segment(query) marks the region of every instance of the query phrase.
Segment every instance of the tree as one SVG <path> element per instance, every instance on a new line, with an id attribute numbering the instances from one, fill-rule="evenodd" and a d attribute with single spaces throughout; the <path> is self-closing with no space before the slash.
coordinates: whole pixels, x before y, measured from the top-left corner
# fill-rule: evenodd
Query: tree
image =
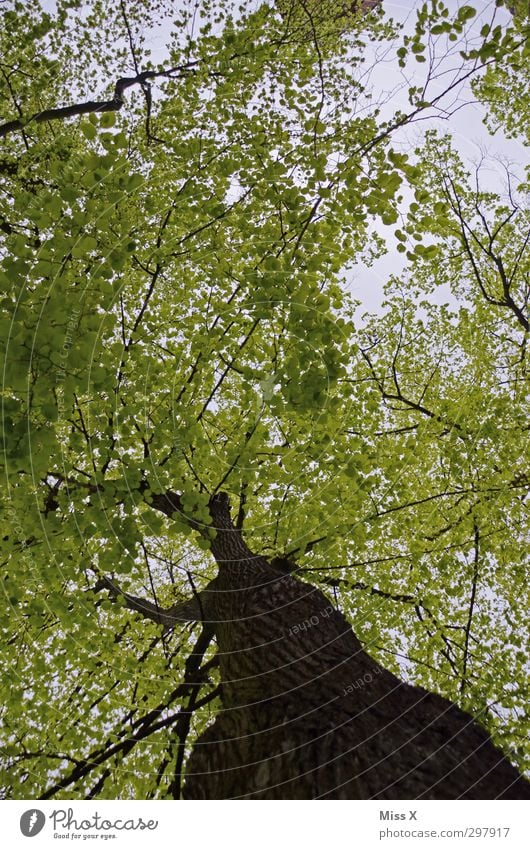
<path id="1" fill-rule="evenodd" d="M 489 754 L 461 778 L 469 789 L 486 765 L 499 760 L 500 792 L 528 793 L 511 764 L 528 769 L 524 721 L 526 577 L 521 562 L 527 489 L 525 396 L 528 283 L 527 219 L 517 195 L 526 188 L 507 167 L 505 191 L 481 187 L 446 138 L 429 131 L 415 153 L 406 152 L 406 133 L 423 119 L 450 118 L 469 80 L 486 103 L 498 88 L 520 91 L 519 56 L 527 50 L 525 23 L 495 10 L 479 32 L 469 5 L 452 12 L 438 2 L 419 7 L 414 31 L 404 32 L 382 12 L 304 0 L 233 7 L 225 3 L 181 4 L 162 63 L 149 58 L 149 33 L 174 4 L 59 1 L 53 14 L 32 0 L 2 6 L 1 232 L 2 406 L 5 534 L 2 541 L 3 629 L 2 770 L 6 798 L 180 798 L 188 760 L 188 796 L 209 792 L 199 779 L 202 741 L 210 739 L 231 698 L 222 651 L 238 639 L 237 617 L 216 625 L 219 600 L 235 593 L 222 567 L 236 539 L 240 564 L 252 559 L 276 588 L 257 617 L 280 611 L 282 594 L 294 600 L 283 648 L 337 634 L 348 657 L 361 646 L 363 685 L 323 668 L 324 692 L 350 687 L 349 704 L 365 701 L 375 723 L 374 695 L 400 677 L 441 695 L 420 696 L 430 718 L 449 710 L 450 728 Z M 360 320 L 346 283 L 348 266 L 371 262 L 388 248 L 408 261 L 404 273 L 389 280 L 383 313 Z M 417 66 L 406 110 L 372 91 L 370 72 L 389 54 L 406 79 Z M 509 120 L 491 108 L 490 119 L 510 133 L 523 125 L 514 95 Z M 348 786 L 347 795 L 374 795 L 385 776 L 374 770 L 374 781 Z M 273 773 L 250 771 L 259 795 L 277 783 Z M 419 691 L 399 685 L 399 709 Z M 453 290 L 445 306 L 434 295 L 444 286 Z M 249 777 L 247 757 L 232 796 Z M 423 722 L 420 708 L 412 706 L 415 728 Z M 255 577 L 244 597 L 257 600 Z M 274 662 L 267 680 L 282 682 Z M 469 725 L 463 708 L 486 728 Z M 422 745 L 409 751 L 417 764 Z M 426 776 L 417 796 L 433 784 Z"/>

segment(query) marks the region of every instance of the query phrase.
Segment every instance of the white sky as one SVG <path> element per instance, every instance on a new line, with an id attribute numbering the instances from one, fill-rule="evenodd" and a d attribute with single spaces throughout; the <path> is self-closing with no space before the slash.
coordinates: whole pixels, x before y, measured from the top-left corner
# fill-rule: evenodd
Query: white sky
<path id="1" fill-rule="evenodd" d="M 519 142 L 507 139 L 500 135 L 492 137 L 486 129 L 482 121 L 484 112 L 479 104 L 465 102 L 473 99 L 469 86 L 465 86 L 460 93 L 463 106 L 446 122 L 434 119 L 407 127 L 398 135 L 404 150 L 413 151 L 428 128 L 435 128 L 441 133 L 450 133 L 453 139 L 453 145 L 459 152 L 465 164 L 471 168 L 487 154 L 488 160 L 482 172 L 483 188 L 501 189 L 503 172 L 498 161 L 504 160 L 514 164 L 516 173 L 523 174 L 524 165 L 529 163 L 528 153 Z M 383 296 L 383 287 L 391 274 L 399 274 L 407 262 L 404 254 L 399 254 L 389 240 L 390 251 L 370 268 L 357 266 L 351 276 L 351 293 L 363 303 L 358 313 L 375 310 L 380 307 Z M 405 24 L 407 33 L 413 30 L 415 19 L 414 10 L 421 5 L 413 0 L 400 3 L 383 0 L 384 7 L 388 15 Z M 396 60 L 390 60 L 377 66 L 372 77 L 376 90 L 388 90 L 389 79 L 395 86 L 396 77 L 400 72 Z M 478 14 L 469 27 L 471 34 L 478 35 L 483 23 L 491 17 L 494 2 L 476 2 L 469 0 L 469 4 L 478 10 Z M 393 95 L 391 103 L 392 109 L 410 110 L 407 97 L 408 83 Z M 497 12 L 497 23 L 505 24 L 510 18 L 506 10 L 500 8 Z M 447 290 L 440 289 L 436 296 L 441 302 L 452 301 L 451 297 Z M 445 1 L 451 15 L 465 2 Z M 418 65 L 418 80 L 412 79 L 411 84 L 418 84 L 425 72 L 424 65 Z M 380 229 L 383 235 L 392 233 L 396 225 Z"/>

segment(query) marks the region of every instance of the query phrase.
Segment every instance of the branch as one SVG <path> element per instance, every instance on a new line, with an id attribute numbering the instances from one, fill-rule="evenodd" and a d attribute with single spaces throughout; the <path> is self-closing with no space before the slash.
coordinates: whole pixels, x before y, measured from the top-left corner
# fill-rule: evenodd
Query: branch
<path id="1" fill-rule="evenodd" d="M 0 125 L 0 138 L 4 137 L 13 132 L 22 131 L 31 123 L 43 123 L 48 121 L 59 120 L 95 112 L 104 112 L 119 111 L 124 104 L 124 92 L 135 85 L 139 85 L 144 88 L 148 80 L 164 77 L 173 78 L 177 75 L 184 75 L 197 65 L 199 61 L 194 61 L 162 71 L 145 71 L 133 77 L 122 77 L 116 82 L 112 99 L 96 101 L 92 100 L 67 106 L 52 108 L 35 113 L 28 118 L 20 118 L 12 120 Z"/>
<path id="2" fill-rule="evenodd" d="M 353 583 L 344 579 L 338 578 L 327 578 L 321 579 L 323 584 L 334 588 L 341 587 L 351 590 L 355 590 L 368 591 L 370 595 L 373 595 L 397 602 L 418 604 L 420 603 L 414 595 L 408 594 L 390 593 L 368 585 L 360 581 Z"/>
<path id="3" fill-rule="evenodd" d="M 173 691 L 165 702 L 152 710 L 142 719 L 136 732 L 115 744 L 108 742 L 90 754 L 86 759 L 82 761 L 67 775 L 43 793 L 39 798 L 44 799 L 54 798 L 55 794 L 65 789 L 90 774 L 94 769 L 120 753 L 125 757 L 138 742 L 145 739 L 152 734 L 177 722 L 180 716 L 181 711 L 157 721 L 162 711 L 167 709 L 176 699 L 187 694 L 191 688 L 200 680 L 204 683 L 204 670 L 201 664 L 212 638 L 210 632 L 204 627 L 186 661 L 184 681 Z M 205 702 L 201 699 L 201 703 L 196 703 L 196 708 Z M 120 734 L 127 734 L 126 729 Z"/>
<path id="4" fill-rule="evenodd" d="M 168 608 L 163 608 L 147 599 L 135 596 L 122 590 L 116 582 L 107 576 L 103 576 L 97 583 L 94 589 L 95 592 L 105 589 L 109 590 L 111 598 L 115 599 L 119 597 L 123 598 L 127 608 L 139 613 L 145 618 L 150 619 L 158 624 L 162 624 L 166 630 L 171 628 L 180 623 L 192 621 L 201 621 L 202 617 L 200 593 L 192 598 L 175 604 Z"/>
<path id="5" fill-rule="evenodd" d="M 371 375 L 384 401 L 397 401 L 401 403 L 406 407 L 417 412 L 426 417 L 443 425 L 445 429 L 449 428 L 449 431 L 445 430 L 441 435 L 446 435 L 453 427 L 460 435 L 464 434 L 464 428 L 457 422 L 434 412 L 426 407 L 421 402 L 417 402 L 403 395 L 399 381 L 397 370 L 397 359 L 399 355 L 401 346 L 401 339 L 393 356 L 392 367 L 392 371 L 393 381 L 396 391 L 390 393 L 385 387 L 385 378 L 378 377 L 374 366 L 366 348 L 360 348 L 361 355 L 367 364 Z M 403 316 L 400 331 L 400 338 L 403 325 Z M 425 394 L 426 385 L 421 397 Z"/>

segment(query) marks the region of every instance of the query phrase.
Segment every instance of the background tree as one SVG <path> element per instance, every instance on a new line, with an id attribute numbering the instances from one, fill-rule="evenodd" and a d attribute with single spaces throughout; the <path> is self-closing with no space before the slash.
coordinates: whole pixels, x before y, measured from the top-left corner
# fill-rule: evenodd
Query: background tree
<path id="1" fill-rule="evenodd" d="M 216 574 L 207 531 L 211 496 L 227 492 L 248 546 L 329 592 L 370 654 L 391 670 L 450 698 L 478 716 L 520 769 L 528 766 L 523 722 L 526 582 L 522 561 L 527 486 L 525 397 L 528 282 L 527 218 L 517 194 L 527 187 L 507 167 L 504 187 L 496 194 L 470 175 L 447 139 L 429 133 L 414 155 L 408 149 L 406 130 L 424 118 L 450 118 L 469 79 L 485 102 L 502 89 L 510 110 L 490 109 L 490 121 L 512 135 L 524 126 L 520 90 L 528 41 L 523 21 L 489 8 L 478 25 L 472 7 L 419 6 L 415 28 L 404 33 L 380 11 L 336 17 L 336 3 L 218 4 L 105 3 L 59 0 L 54 11 L 12 0 L 2 6 L 1 255 L 2 406 L 5 534 L 2 541 L 3 623 L 3 780 L 7 798 L 178 797 L 189 748 L 220 707 L 215 644 L 203 630 L 161 619 L 161 612 L 200 592 Z M 361 320 L 347 290 L 347 269 L 384 254 L 384 233 L 408 262 L 403 275 L 390 280 L 383 313 Z M 369 73 L 390 56 L 408 81 L 408 107 L 373 91 Z M 161 63 L 149 55 L 150 37 L 169 15 L 174 23 Z M 168 493 L 178 492 L 180 513 L 168 509 Z M 444 306 L 436 293 L 452 290 Z"/>

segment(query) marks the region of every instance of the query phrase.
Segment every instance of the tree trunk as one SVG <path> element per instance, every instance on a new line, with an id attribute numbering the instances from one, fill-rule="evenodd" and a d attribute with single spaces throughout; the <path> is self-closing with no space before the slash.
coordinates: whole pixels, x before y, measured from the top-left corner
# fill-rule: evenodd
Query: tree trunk
<path id="1" fill-rule="evenodd" d="M 222 711 L 196 743 L 187 767 L 184 798 L 314 799 L 451 799 L 530 798 L 530 787 L 472 718 L 447 700 L 402 682 L 376 662 L 362 648 L 346 620 L 317 589 L 273 568 L 264 557 L 253 554 L 231 522 L 228 499 L 222 494 L 213 498 L 210 509 L 218 532 L 211 549 L 219 565 L 219 575 L 204 598 L 204 618 L 213 624 L 218 644 L 222 686 Z"/>

